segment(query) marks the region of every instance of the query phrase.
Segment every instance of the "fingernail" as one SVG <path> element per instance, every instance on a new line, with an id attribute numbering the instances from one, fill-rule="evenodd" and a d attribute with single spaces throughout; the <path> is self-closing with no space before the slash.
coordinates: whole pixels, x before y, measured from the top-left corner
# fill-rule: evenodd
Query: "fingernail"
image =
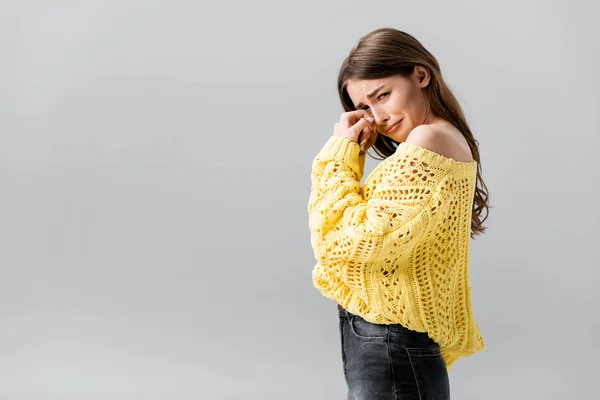
<path id="1" fill-rule="evenodd" d="M 365 119 L 370 122 L 373 122 L 374 120 L 374 118 L 370 117 L 366 117 Z"/>

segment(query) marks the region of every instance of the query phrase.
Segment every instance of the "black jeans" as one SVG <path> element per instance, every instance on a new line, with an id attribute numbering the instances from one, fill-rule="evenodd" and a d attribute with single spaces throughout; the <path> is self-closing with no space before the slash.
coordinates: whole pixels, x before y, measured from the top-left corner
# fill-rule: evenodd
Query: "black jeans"
<path id="1" fill-rule="evenodd" d="M 386 325 L 370 323 L 361 317 L 343 309 L 338 310 L 344 375 L 348 389 L 348 400 L 382 400 L 386 399 L 407 400 L 450 400 L 450 390 L 448 373 L 440 352 L 440 346 L 425 333 L 413 331 L 399 324 Z"/>

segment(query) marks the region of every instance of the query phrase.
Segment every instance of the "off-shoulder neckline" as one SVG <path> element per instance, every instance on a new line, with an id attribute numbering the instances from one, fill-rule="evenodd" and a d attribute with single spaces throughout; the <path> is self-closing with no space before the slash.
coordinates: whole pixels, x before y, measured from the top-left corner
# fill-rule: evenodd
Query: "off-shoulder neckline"
<path id="1" fill-rule="evenodd" d="M 425 148 L 415 144 L 406 142 L 400 142 L 395 153 L 412 154 L 424 161 L 435 166 L 460 171 L 470 171 L 478 166 L 477 160 L 467 161 L 459 161 L 436 152 L 430 149 Z"/>

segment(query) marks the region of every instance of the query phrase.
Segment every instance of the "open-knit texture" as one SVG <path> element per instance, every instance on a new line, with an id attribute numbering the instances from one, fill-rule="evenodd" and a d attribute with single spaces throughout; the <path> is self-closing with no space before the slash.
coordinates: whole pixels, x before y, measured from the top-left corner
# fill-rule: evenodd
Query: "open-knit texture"
<path id="1" fill-rule="evenodd" d="M 400 324 L 415 331 L 424 332 L 440 345 L 441 353 L 448 370 L 458 358 L 483 350 L 485 346 L 472 309 L 469 270 L 469 247 L 473 202 L 476 183 L 477 161 L 461 162 L 411 143 L 401 142 L 394 154 L 379 163 L 361 186 L 366 155 L 360 153 L 360 146 L 346 137 L 332 136 L 313 160 L 311 178 L 312 186 L 308 206 L 311 243 L 317 262 L 312 272 L 313 283 L 323 296 L 333 299 L 349 311 L 377 324 Z"/>

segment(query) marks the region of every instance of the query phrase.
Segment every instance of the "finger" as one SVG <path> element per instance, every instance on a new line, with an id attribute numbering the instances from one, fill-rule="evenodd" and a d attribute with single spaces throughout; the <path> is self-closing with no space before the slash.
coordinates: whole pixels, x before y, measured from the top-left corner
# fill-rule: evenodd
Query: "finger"
<path id="1" fill-rule="evenodd" d="M 346 122 L 348 126 L 350 126 L 356 123 L 359 119 L 364 117 L 367 118 L 372 118 L 371 122 L 373 121 L 372 116 L 369 110 L 364 110 L 360 109 L 362 110 L 356 110 L 343 113 L 340 119 L 340 121 L 344 121 Z"/>
<path id="2" fill-rule="evenodd" d="M 369 139 L 369 132 L 364 129 L 363 129 L 359 135 L 357 140 L 361 145 Z"/>
<path id="3" fill-rule="evenodd" d="M 365 144 L 368 145 L 372 144 L 376 141 L 378 134 L 370 125 L 368 128 L 363 129 L 363 133 L 360 137 L 362 142 L 363 138 L 364 138 Z"/>
<path id="4" fill-rule="evenodd" d="M 365 152 L 366 148 L 370 147 L 372 140 L 372 136 L 369 132 L 363 135 L 362 135 L 359 143 L 361 150 Z"/>
<path id="5" fill-rule="evenodd" d="M 363 109 L 359 109 L 357 110 L 348 111 L 343 113 L 342 112 L 342 116 L 348 117 L 352 117 L 359 118 L 365 116 L 370 116 L 370 111 L 368 110 Z"/>
<path id="6" fill-rule="evenodd" d="M 360 134 L 360 132 L 364 129 L 369 127 L 370 122 L 363 118 L 362 117 L 359 121 L 350 128 L 355 134 Z"/>
<path id="7" fill-rule="evenodd" d="M 375 127 L 372 121 L 369 120 L 369 118 L 363 118 L 365 119 L 369 122 L 368 123 L 366 127 L 362 130 L 363 133 L 370 137 L 371 136 L 375 133 Z"/>
<path id="8" fill-rule="evenodd" d="M 365 136 L 361 138 L 360 143 L 359 143 L 361 147 L 362 147 L 370 141 L 370 137 L 366 135 Z"/>

